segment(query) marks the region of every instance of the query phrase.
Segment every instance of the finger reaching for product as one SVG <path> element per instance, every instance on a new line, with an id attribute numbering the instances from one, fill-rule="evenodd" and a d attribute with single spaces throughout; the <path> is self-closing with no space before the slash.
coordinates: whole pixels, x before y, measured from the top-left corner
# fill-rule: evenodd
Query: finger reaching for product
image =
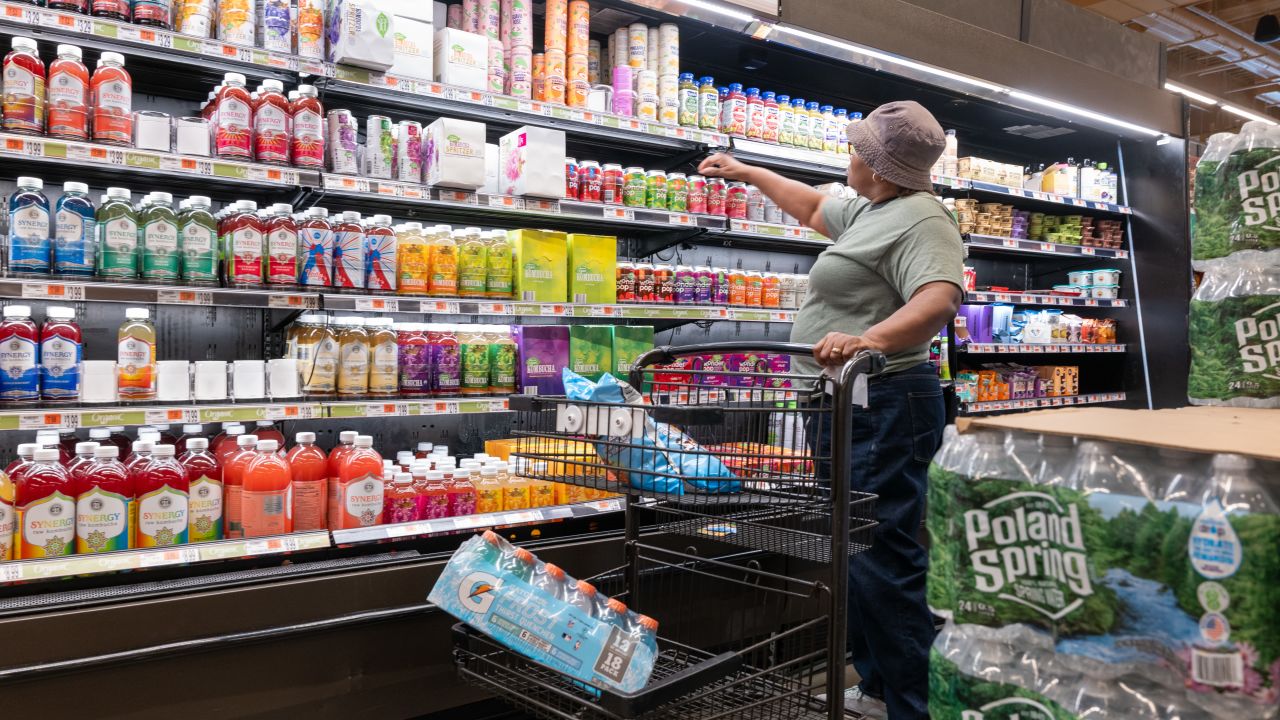
<path id="1" fill-rule="evenodd" d="M 698 173 L 710 177 L 719 177 L 735 181 L 747 181 L 752 167 L 738 160 L 729 153 L 715 153 L 702 161 L 699 166 Z"/>

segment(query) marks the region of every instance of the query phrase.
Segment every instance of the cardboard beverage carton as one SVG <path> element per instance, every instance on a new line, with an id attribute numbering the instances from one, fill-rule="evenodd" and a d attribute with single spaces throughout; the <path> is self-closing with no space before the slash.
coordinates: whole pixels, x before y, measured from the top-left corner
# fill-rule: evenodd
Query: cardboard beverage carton
<path id="1" fill-rule="evenodd" d="M 569 297 L 572 302 L 590 304 L 612 304 L 617 301 L 616 282 L 617 250 L 617 240 L 615 236 L 592 235 L 571 233 L 568 238 Z"/>
<path id="2" fill-rule="evenodd" d="M 485 180 L 485 124 L 477 122 L 447 118 L 439 118 L 425 129 L 426 140 L 425 167 L 426 185 L 474 190 L 481 187 Z"/>
<path id="3" fill-rule="evenodd" d="M 532 196 L 559 199 L 564 197 L 566 184 L 565 175 L 565 135 L 564 131 L 532 126 L 524 126 L 500 138 L 499 146 L 500 151 L 499 192 L 505 195 Z"/>
<path id="4" fill-rule="evenodd" d="M 438 28 L 435 33 L 434 50 L 434 72 L 436 81 L 451 85 L 485 91 L 488 81 L 488 41 L 484 36 L 450 28 Z"/>
<path id="5" fill-rule="evenodd" d="M 564 303 L 567 298 L 567 271 L 568 255 L 566 234 L 561 232 L 521 229 L 508 231 L 508 237 L 512 244 L 515 274 L 513 280 L 516 299 L 525 302 Z"/>
<path id="6" fill-rule="evenodd" d="M 569 364 L 569 328 L 565 326 L 514 326 L 514 338 L 519 348 L 518 380 L 523 391 L 530 392 L 528 388 L 536 388 L 536 395 L 563 395 L 562 369 Z"/>
<path id="7" fill-rule="evenodd" d="M 571 370 L 593 381 L 598 381 L 601 376 L 612 368 L 612 351 L 614 327 L 607 325 L 575 325 L 569 327 L 569 349 Z"/>
<path id="8" fill-rule="evenodd" d="M 429 19 L 425 20 L 397 15 L 394 20 L 393 45 L 394 63 L 387 72 L 393 76 L 427 79 L 433 79 L 434 29 Z"/>

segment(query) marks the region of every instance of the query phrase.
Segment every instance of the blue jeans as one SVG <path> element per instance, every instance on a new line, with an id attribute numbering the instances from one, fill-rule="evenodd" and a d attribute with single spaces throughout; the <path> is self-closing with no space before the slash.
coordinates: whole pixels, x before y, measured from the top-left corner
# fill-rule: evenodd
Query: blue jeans
<path id="1" fill-rule="evenodd" d="M 935 635 L 932 615 L 926 604 L 927 553 L 917 538 L 925 508 L 928 463 L 940 446 L 945 419 L 943 395 L 934 368 L 926 363 L 906 370 L 869 379 L 868 408 L 853 408 L 852 436 L 848 439 L 852 489 L 877 495 L 877 526 L 871 548 L 849 558 L 848 645 L 865 693 L 885 699 L 891 720 L 928 720 L 928 654 Z M 814 438 L 818 456 L 827 456 L 831 441 L 829 422 L 824 422 Z"/>

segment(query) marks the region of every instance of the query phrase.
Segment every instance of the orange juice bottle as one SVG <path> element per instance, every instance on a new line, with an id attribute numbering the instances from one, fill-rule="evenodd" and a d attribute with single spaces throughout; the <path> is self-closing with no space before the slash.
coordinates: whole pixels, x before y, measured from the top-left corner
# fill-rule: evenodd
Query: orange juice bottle
<path id="1" fill-rule="evenodd" d="M 354 448 L 354 442 L 359 433 L 353 431 L 341 431 L 339 435 L 339 443 L 330 452 L 327 458 L 326 472 L 327 476 L 326 501 L 326 513 L 329 530 L 338 529 L 339 515 L 338 493 L 339 489 L 339 472 L 345 455 Z"/>
<path id="2" fill-rule="evenodd" d="M 353 448 L 343 454 L 338 469 L 338 505 L 336 529 L 379 525 L 382 519 L 384 486 L 382 456 L 372 448 L 373 437 L 359 434 L 355 439 Z"/>
<path id="3" fill-rule="evenodd" d="M 292 531 L 290 517 L 289 497 L 292 478 L 289 465 L 278 454 L 278 442 L 273 439 L 258 440 L 256 453 L 247 461 L 242 478 L 242 521 L 244 537 L 258 537 L 284 534 Z"/>
<path id="4" fill-rule="evenodd" d="M 119 145 L 128 145 L 132 143 L 133 130 L 132 97 L 132 79 L 124 67 L 124 56 L 114 52 L 103 52 L 90 82 L 92 114 L 92 135 L 95 142 Z"/>
<path id="5" fill-rule="evenodd" d="M 223 465 L 224 502 L 225 538 L 243 538 L 243 475 L 249 461 L 256 455 L 257 436 L 240 434 L 237 438 L 237 450 L 228 456 Z"/>
<path id="6" fill-rule="evenodd" d="M 458 241 L 466 239 L 466 230 L 459 230 L 448 232 L 437 226 L 437 232 L 433 233 L 428 245 L 430 260 L 430 272 L 428 294 L 435 296 L 456 296 L 458 292 Z"/>
<path id="7" fill-rule="evenodd" d="M 328 460 L 323 451 L 315 446 L 315 432 L 298 432 L 295 438 L 297 444 L 289 453 L 287 458 L 292 478 L 292 514 L 294 531 L 326 530 L 328 469 Z"/>

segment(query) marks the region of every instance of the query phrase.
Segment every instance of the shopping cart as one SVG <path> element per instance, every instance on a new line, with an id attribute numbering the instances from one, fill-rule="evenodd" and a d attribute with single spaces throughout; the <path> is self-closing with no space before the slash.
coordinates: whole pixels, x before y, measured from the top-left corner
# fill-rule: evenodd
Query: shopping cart
<path id="1" fill-rule="evenodd" d="M 811 345 L 736 342 L 657 348 L 638 359 L 628 378 L 634 393 L 623 402 L 580 401 L 560 396 L 513 396 L 510 407 L 518 412 L 516 458 L 525 477 L 622 493 L 626 496 L 625 563 L 590 582 L 635 610 L 659 620 L 659 656 L 648 685 L 634 694 L 587 686 L 507 648 L 464 625 L 455 626 L 455 654 L 461 676 L 538 717 L 568 720 L 842 718 L 849 556 L 870 546 L 876 497 L 850 491 L 850 443 L 832 442 L 830 456 L 816 452 L 818 434 L 848 437 L 855 406 L 866 406 L 867 376 L 882 369 L 885 359 L 879 353 L 860 353 L 840 368 L 821 375 L 804 374 L 778 358 L 811 357 Z M 726 371 L 724 360 L 751 370 Z"/>

